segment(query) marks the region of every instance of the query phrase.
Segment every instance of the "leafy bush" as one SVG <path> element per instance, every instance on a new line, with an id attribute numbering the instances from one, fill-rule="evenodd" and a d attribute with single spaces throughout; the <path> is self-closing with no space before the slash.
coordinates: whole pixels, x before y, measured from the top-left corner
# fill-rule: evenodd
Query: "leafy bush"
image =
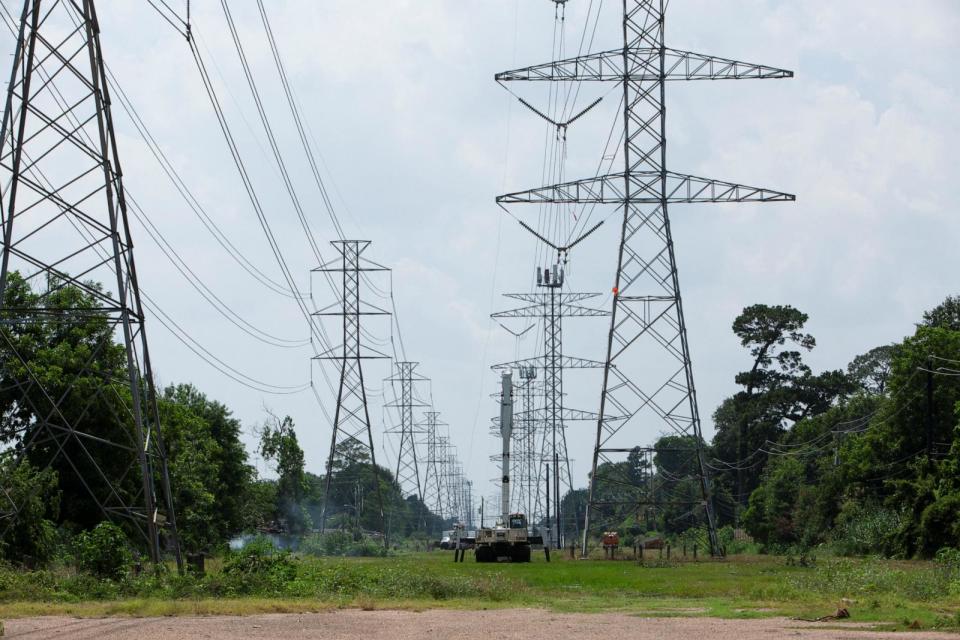
<path id="1" fill-rule="evenodd" d="M 732 526 L 727 525 L 720 528 L 717 533 L 719 542 L 726 555 L 735 555 L 747 553 L 755 553 L 758 548 L 757 544 L 749 540 L 737 538 L 735 530 Z"/>
<path id="2" fill-rule="evenodd" d="M 960 540 L 960 492 L 941 497 L 924 509 L 921 517 L 919 531 L 919 551 L 926 557 L 930 557 L 936 554 L 939 550 Z"/>
<path id="3" fill-rule="evenodd" d="M 122 579 L 126 574 L 132 563 L 132 556 L 126 536 L 119 527 L 109 522 L 101 522 L 92 530 L 81 533 L 74 541 L 74 554 L 76 563 L 79 570 L 95 577 L 116 580 Z"/>
<path id="4" fill-rule="evenodd" d="M 256 537 L 239 551 L 231 552 L 225 559 L 222 572 L 226 582 L 222 587 L 227 594 L 271 593 L 278 594 L 282 592 L 286 584 L 296 579 L 297 569 L 296 561 L 288 551 L 276 549 L 269 540 L 263 537 Z"/>

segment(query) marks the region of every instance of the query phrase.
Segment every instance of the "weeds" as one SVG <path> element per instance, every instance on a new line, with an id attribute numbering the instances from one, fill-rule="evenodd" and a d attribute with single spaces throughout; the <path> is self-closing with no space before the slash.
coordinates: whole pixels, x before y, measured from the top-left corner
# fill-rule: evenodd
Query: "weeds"
<path id="1" fill-rule="evenodd" d="M 814 571 L 793 575 L 789 580 L 796 589 L 844 597 L 862 597 L 878 594 L 892 595 L 923 602 L 946 597 L 952 594 L 960 577 L 960 562 L 951 565 L 950 561 L 913 565 L 909 570 L 897 567 L 901 565 L 874 559 L 860 561 L 843 559 L 821 563 Z"/>
<path id="2" fill-rule="evenodd" d="M 936 562 L 901 562 L 876 559 L 822 559 L 813 566 L 788 566 L 784 559 L 750 556 L 719 562 L 648 561 L 649 571 L 631 562 L 556 560 L 549 564 L 485 565 L 452 563 L 451 554 L 404 554 L 386 558 L 336 558 L 287 553 L 249 545 L 244 550 L 210 560 L 205 576 L 160 568 L 113 580 L 96 578 L 68 567 L 31 572 L 0 566 L 0 612 L 76 612 L 82 610 L 124 612 L 190 612 L 194 603 L 202 611 L 242 612 L 261 611 L 265 607 L 298 610 L 327 606 L 393 607 L 398 606 L 431 607 L 541 606 L 566 611 L 650 610 L 659 607 L 702 608 L 705 615 L 734 615 L 738 609 L 757 609 L 775 615 L 816 617 L 834 609 L 845 597 L 856 620 L 920 620 L 925 627 L 954 628 L 952 620 L 960 605 L 955 589 L 960 580 L 960 553 L 946 553 Z"/>

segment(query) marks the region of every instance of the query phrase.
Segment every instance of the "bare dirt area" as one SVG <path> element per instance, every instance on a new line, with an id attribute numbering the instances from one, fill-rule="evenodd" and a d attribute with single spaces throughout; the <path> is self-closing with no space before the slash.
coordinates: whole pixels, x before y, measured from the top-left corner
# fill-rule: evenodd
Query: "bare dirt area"
<path id="1" fill-rule="evenodd" d="M 325 613 L 161 618 L 120 618 L 82 619 L 62 617 L 29 618 L 7 621 L 6 637 L 32 640 L 50 638 L 78 640 L 154 640 L 158 639 L 259 640 L 333 640 L 363 638 L 367 640 L 421 640 L 425 637 L 452 638 L 459 640 L 495 640 L 545 638 L 660 640 L 711 638 L 743 640 L 769 640 L 775 638 L 820 638 L 870 640 L 883 638 L 938 639 L 956 639 L 958 635 L 929 632 L 898 633 L 870 631 L 853 624 L 841 627 L 783 619 L 727 620 L 707 618 L 649 618 L 619 614 L 559 614 L 541 610 L 499 610 L 479 611 L 429 610 L 424 612 L 337 610 Z"/>

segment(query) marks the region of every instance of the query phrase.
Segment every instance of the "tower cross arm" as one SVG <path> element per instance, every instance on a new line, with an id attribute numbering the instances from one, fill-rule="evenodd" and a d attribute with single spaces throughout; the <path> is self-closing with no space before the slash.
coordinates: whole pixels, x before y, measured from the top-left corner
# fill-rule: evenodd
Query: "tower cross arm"
<path id="1" fill-rule="evenodd" d="M 607 363 L 588 359 L 563 355 L 558 365 L 564 369 L 601 369 L 605 367 Z M 530 367 L 539 368 L 544 366 L 544 358 L 540 356 L 504 363 L 494 365 L 490 368 L 494 371 L 515 370 L 520 370 Z"/>
<path id="2" fill-rule="evenodd" d="M 549 309 L 541 304 L 523 307 L 491 314 L 491 317 L 496 319 L 503 318 L 529 318 L 533 317 L 537 318 L 546 316 L 550 313 Z M 566 317 L 601 317 L 611 315 L 608 310 L 595 309 L 567 303 L 561 301 L 557 306 L 557 314 Z"/>
<path id="3" fill-rule="evenodd" d="M 773 190 L 672 172 L 646 171 L 635 171 L 628 174 L 622 172 L 568 182 L 499 196 L 496 201 L 500 204 L 542 203 L 567 204 L 571 203 L 592 204 L 621 204 L 628 200 L 634 203 L 695 203 L 795 201 L 794 195 Z"/>
<path id="4" fill-rule="evenodd" d="M 519 81 L 581 81 L 612 82 L 621 81 L 626 78 L 633 82 L 662 80 L 671 81 L 749 79 L 774 79 L 793 78 L 793 72 L 775 67 L 692 52 L 667 48 L 663 48 L 663 68 L 661 72 L 660 48 L 632 47 L 625 50 L 615 49 L 498 73 L 495 78 L 498 82 Z"/>
<path id="5" fill-rule="evenodd" d="M 520 300 L 528 302 L 542 304 L 549 301 L 551 294 L 539 293 L 508 293 L 503 295 L 505 297 Z M 570 303 L 598 297 L 602 294 L 599 293 L 573 292 L 571 293 L 565 293 L 561 294 L 561 300 L 565 303 Z"/>

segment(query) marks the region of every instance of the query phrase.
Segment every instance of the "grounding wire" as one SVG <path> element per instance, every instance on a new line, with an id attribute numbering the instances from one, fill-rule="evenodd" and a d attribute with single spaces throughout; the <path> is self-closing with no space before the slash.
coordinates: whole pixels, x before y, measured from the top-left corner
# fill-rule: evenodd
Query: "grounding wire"
<path id="1" fill-rule="evenodd" d="M 301 312 L 308 323 L 312 337 L 317 335 L 326 352 L 334 351 L 322 324 L 317 322 L 297 292 L 297 288 L 291 271 L 284 257 L 255 190 L 224 112 L 202 57 L 191 38 L 188 44 L 205 89 L 206 94 L 213 108 L 219 126 L 241 179 L 247 196 L 252 206 L 273 254 Z M 321 372 L 330 391 L 335 394 L 335 388 L 325 368 L 321 367 Z M 332 423 L 325 404 L 317 401 L 328 422 Z M 314 344 L 315 353 L 319 354 Z"/>
<path id="2" fill-rule="evenodd" d="M 309 344 L 310 340 L 292 340 L 281 338 L 260 329 L 248 322 L 218 296 L 193 270 L 153 223 L 130 193 L 128 189 L 124 188 L 127 201 L 131 203 L 131 210 L 149 236 L 157 245 L 164 255 L 190 285 L 221 315 L 244 332 L 262 343 L 281 348 L 298 348 Z"/>
<path id="3" fill-rule="evenodd" d="M 288 395 L 301 392 L 307 388 L 303 385 L 276 385 L 258 380 L 239 371 L 216 356 L 196 340 L 155 303 L 143 289 L 139 288 L 140 295 L 150 303 L 143 303 L 144 309 L 149 311 L 157 321 L 189 349 L 208 364 L 226 376 L 247 387 L 265 393 L 279 395 Z M 84 228 L 78 225 L 77 221 L 68 216 L 68 220 L 77 232 L 90 242 L 90 247 L 105 260 L 109 258 L 104 250 L 95 243 Z M 27 173 L 39 177 L 50 189 L 54 188 L 48 178 L 36 167 L 27 168 Z M 24 153 L 29 161 L 29 156 Z"/>
<path id="4" fill-rule="evenodd" d="M 309 340 L 298 341 L 279 338 L 261 330 L 252 325 L 220 299 L 185 262 L 143 211 L 128 189 L 124 188 L 124 196 L 133 205 L 131 209 L 144 228 L 171 263 L 208 303 L 229 321 L 252 337 L 266 344 L 283 348 L 294 348 L 307 345 Z M 48 78 L 47 83 L 56 102 L 62 107 L 67 103 L 52 78 Z M 116 79 L 108 69 L 112 81 L 111 86 L 119 90 L 122 97 L 120 102 L 129 101 Z M 77 130 L 92 145 L 93 143 L 85 129 L 78 125 Z M 13 29 L 6 19 L 12 19 L 4 4 L 4 21 L 9 29 Z M 67 110 L 67 120 L 75 121 L 75 116 Z M 267 387 L 271 385 L 248 378 L 257 384 Z M 236 375 L 245 376 L 235 369 L 229 367 Z M 223 362 L 198 345 L 213 358 L 222 363 Z M 196 349 L 187 345 L 195 353 L 199 354 Z M 45 76 L 44 71 L 40 69 L 41 78 Z M 181 337 L 171 330 L 177 338 Z"/>
<path id="5" fill-rule="evenodd" d="M 249 87 L 256 103 L 259 115 L 283 178 L 284 184 L 296 210 L 308 240 L 319 262 L 324 262 L 290 178 L 264 108 L 230 9 L 225 0 L 220 1 L 239 58 Z M 258 1 L 261 17 L 290 109 L 316 181 L 335 227 L 342 239 L 342 232 L 316 165 L 305 136 L 304 129 L 282 61 L 262 2 Z M 393 308 L 392 321 L 397 327 L 397 335 L 401 345 L 401 354 L 406 358 L 397 316 L 391 272 L 390 300 Z M 336 293 L 337 289 L 329 274 L 325 273 L 332 290 Z M 390 341 L 393 347 L 392 331 Z"/>
<path id="6" fill-rule="evenodd" d="M 287 297 L 292 297 L 291 293 L 285 289 L 283 285 L 273 280 L 253 264 L 229 239 L 200 203 L 159 145 L 109 67 L 106 67 L 111 88 L 115 89 L 123 108 L 153 155 L 184 201 L 214 238 L 235 261 L 256 280 L 274 292 Z"/>
<path id="7" fill-rule="evenodd" d="M 343 230 L 334 208 L 326 187 L 320 174 L 315 156 L 310 146 L 305 130 L 304 124 L 287 75 L 285 66 L 282 60 L 265 7 L 262 0 L 257 0 L 258 8 L 271 51 L 298 134 L 316 184 L 331 221 L 340 240 L 344 239 Z"/>
<path id="8" fill-rule="evenodd" d="M 275 385 L 263 382 L 251 377 L 228 365 L 194 339 L 185 331 L 151 299 L 151 303 L 154 308 L 152 311 L 155 318 L 169 331 L 199 357 L 228 377 L 250 388 L 267 393 L 278 393 L 283 394 L 298 393 L 304 389 L 302 385 L 294 386 Z M 66 102 L 52 78 L 47 78 L 47 82 L 55 101 L 62 107 Z M 134 214 L 140 216 L 144 213 L 125 187 L 124 194 L 133 205 Z M 42 181 L 47 183 L 49 188 L 54 188 L 52 184 L 40 170 L 32 166 L 27 171 L 31 174 L 38 174 Z M 4 15 L 4 21 L 8 28 L 12 28 L 6 19 L 13 19 L 9 14 L 7 7 L 3 5 Z M 79 227 L 73 219 L 69 218 L 70 224 L 82 235 L 86 237 L 85 231 Z M 93 144 L 84 128 L 78 124 L 77 130 L 83 136 L 87 138 L 88 143 Z M 91 239 L 87 238 L 91 245 L 102 257 L 107 259 L 100 248 L 95 246 Z M 145 227 L 149 234 L 163 251 L 164 249 L 160 242 L 155 238 L 149 229 Z M 198 288 L 198 292 L 217 309 L 215 304 Z M 74 121 L 75 117 L 68 109 L 66 117 L 69 121 Z M 217 297 L 198 278 L 199 284 L 215 297 Z M 174 325 L 182 332 L 182 336 L 169 326 L 168 322 Z M 196 287 L 197 286 L 181 269 L 181 274 Z M 180 271 L 180 268 L 167 253 L 163 252 Z M 276 346 L 301 346 L 306 343 L 301 343 L 296 345 L 273 345 Z M 158 316 L 158 312 L 166 318 L 167 322 Z M 141 288 L 140 293 L 147 298 L 147 295 Z M 42 78 L 45 72 L 39 70 Z M 184 267 L 189 270 L 188 266 L 183 262 Z M 147 219 L 144 214 L 142 222 Z M 238 320 L 245 322 L 237 315 Z M 35 164 L 31 160 L 31 165 Z M 172 250 L 168 242 L 168 247 Z M 224 312 L 218 308 L 218 311 Z"/>
<path id="9" fill-rule="evenodd" d="M 284 186 L 290 198 L 304 231 L 305 236 L 319 265 L 325 262 L 298 196 L 295 190 L 285 162 L 262 101 L 261 94 L 254 78 L 241 40 L 227 0 L 221 0 L 221 4 L 231 36 L 232 41 L 257 110 L 260 120 L 265 132 L 275 160 L 281 173 Z"/>

